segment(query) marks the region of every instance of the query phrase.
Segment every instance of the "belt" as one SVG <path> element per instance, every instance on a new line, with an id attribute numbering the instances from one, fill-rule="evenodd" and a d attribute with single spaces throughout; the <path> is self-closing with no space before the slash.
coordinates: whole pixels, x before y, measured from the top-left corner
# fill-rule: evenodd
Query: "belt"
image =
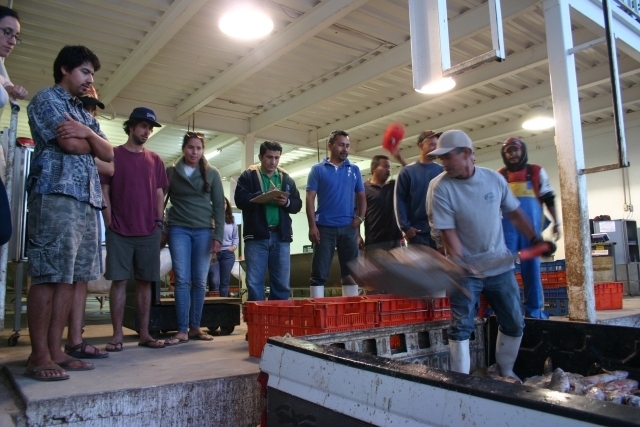
<path id="1" fill-rule="evenodd" d="M 279 226 L 268 226 L 268 230 L 271 232 L 275 232 L 279 231 Z"/>

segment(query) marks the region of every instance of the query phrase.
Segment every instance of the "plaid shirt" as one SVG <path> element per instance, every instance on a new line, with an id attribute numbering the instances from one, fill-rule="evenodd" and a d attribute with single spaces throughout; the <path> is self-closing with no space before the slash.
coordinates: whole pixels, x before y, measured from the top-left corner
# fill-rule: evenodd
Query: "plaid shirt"
<path id="1" fill-rule="evenodd" d="M 56 138 L 56 126 L 65 120 L 64 113 L 69 114 L 72 118 L 89 127 L 102 138 L 107 138 L 101 131 L 98 121 L 84 110 L 81 101 L 71 95 L 58 84 L 38 92 L 29 104 L 27 108 L 30 129 L 35 145 L 27 187 L 31 191 L 41 194 L 63 194 L 73 197 L 82 202 L 86 202 L 97 208 L 102 208 L 102 194 L 96 166 L 92 154 L 79 155 L 66 153 L 59 145 Z"/>

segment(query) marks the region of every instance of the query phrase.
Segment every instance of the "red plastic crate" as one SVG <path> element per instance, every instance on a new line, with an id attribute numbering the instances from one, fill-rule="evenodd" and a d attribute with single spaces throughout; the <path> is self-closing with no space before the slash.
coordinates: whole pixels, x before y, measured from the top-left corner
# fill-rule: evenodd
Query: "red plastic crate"
<path id="1" fill-rule="evenodd" d="M 272 336 L 283 336 L 288 333 L 293 336 L 301 336 L 324 333 L 366 329 L 375 327 L 378 321 L 377 303 L 362 297 L 338 297 L 318 299 L 275 301 L 254 301 L 245 303 L 243 310 L 244 319 L 248 327 L 249 355 L 259 357 L 268 338 Z"/>
<path id="2" fill-rule="evenodd" d="M 429 310 L 428 313 L 430 321 L 451 320 L 452 316 L 450 306 L 450 302 L 448 298 L 444 297 L 445 298 L 428 298 L 428 306 Z"/>
<path id="3" fill-rule="evenodd" d="M 426 298 L 409 298 L 404 296 L 385 294 L 380 295 L 368 295 L 366 298 L 373 301 L 377 304 L 378 318 L 378 326 L 391 326 L 424 322 L 430 320 L 428 302 Z"/>
<path id="4" fill-rule="evenodd" d="M 622 309 L 622 298 L 624 289 L 622 282 L 607 282 L 605 283 L 598 283 L 594 284 L 594 288 L 596 301 L 596 310 L 607 310 Z"/>

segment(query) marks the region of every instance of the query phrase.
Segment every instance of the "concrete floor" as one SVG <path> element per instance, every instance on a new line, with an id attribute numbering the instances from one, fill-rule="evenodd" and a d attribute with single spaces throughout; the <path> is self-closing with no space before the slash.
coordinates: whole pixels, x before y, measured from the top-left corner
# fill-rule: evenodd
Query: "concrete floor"
<path id="1" fill-rule="evenodd" d="M 28 330 L 22 329 L 18 344 L 14 347 L 9 347 L 7 341 L 13 330 L 13 317 L 8 314 L 5 325 L 7 330 L 0 333 L 0 365 L 4 366 L 5 388 L 0 383 L 0 427 L 8 414 L 24 411 L 24 403 L 41 402 L 63 398 L 68 400 L 120 390 L 130 390 L 220 379 L 250 376 L 257 379 L 259 359 L 248 355 L 248 344 L 245 340 L 246 324 L 237 325 L 232 335 L 215 337 L 214 341 L 194 341 L 161 349 L 150 349 L 137 346 L 138 336 L 134 331 L 125 328 L 124 348 L 122 352 L 110 353 L 109 358 L 91 360 L 96 366 L 95 371 L 69 372 L 70 380 L 58 382 L 43 383 L 23 376 L 27 358 L 31 351 Z M 89 298 L 87 302 L 85 336 L 88 342 L 102 348 L 109 341 L 112 332 L 107 304 L 101 311 L 97 300 Z M 15 393 L 6 389 L 7 381 L 15 383 Z"/>
<path id="2" fill-rule="evenodd" d="M 235 378 L 242 378 L 245 382 L 244 389 L 238 391 L 241 395 L 236 403 L 242 405 L 243 393 L 258 394 L 255 379 L 259 371 L 259 359 L 248 356 L 248 345 L 244 338 L 247 330 L 246 324 L 240 324 L 230 336 L 216 336 L 213 342 L 195 341 L 162 349 L 150 349 L 137 346 L 138 338 L 134 331 L 125 328 L 124 351 L 110 354 L 109 358 L 95 360 L 96 370 L 83 372 L 70 372 L 71 379 L 67 381 L 47 383 L 35 381 L 23 376 L 27 358 L 30 353 L 30 343 L 24 319 L 20 338 L 16 347 L 9 347 L 7 341 L 13 330 L 13 317 L 9 312 L 5 322 L 6 330 L 0 333 L 0 364 L 5 368 L 0 380 L 0 426 L 58 424 L 60 420 L 49 419 L 40 412 L 28 416 L 27 406 L 45 402 L 56 402 L 81 401 L 91 396 L 102 395 L 119 391 L 149 389 L 177 386 L 178 390 L 187 389 L 189 384 Z M 108 305 L 101 309 L 96 299 L 90 297 L 87 301 L 85 337 L 91 344 L 102 347 L 110 340 L 111 332 Z M 623 310 L 597 311 L 598 323 L 640 327 L 640 297 L 626 297 L 623 302 Z M 259 412 L 260 400 L 246 395 L 246 402 L 251 401 L 250 411 L 256 412 L 250 418 L 256 417 Z M 164 425 L 167 421 L 154 419 L 136 424 L 141 425 Z M 197 423 L 180 419 L 170 425 L 200 425 Z M 210 425 L 257 425 L 253 421 L 242 424 L 218 422 Z M 71 416 L 65 420 L 69 425 L 82 425 Z M 120 425 L 131 425 L 131 418 L 124 418 Z M 94 425 L 118 425 L 114 423 L 102 422 Z M 27 411 L 26 419 L 19 416 Z M 554 321 L 567 318 L 553 317 Z M 207 390 L 218 387 L 207 385 Z"/>

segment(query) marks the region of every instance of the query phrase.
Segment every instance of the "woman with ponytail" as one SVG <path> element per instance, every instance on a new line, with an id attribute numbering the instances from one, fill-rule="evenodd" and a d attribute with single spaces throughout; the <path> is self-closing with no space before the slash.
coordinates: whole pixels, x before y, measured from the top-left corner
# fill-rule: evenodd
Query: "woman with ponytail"
<path id="1" fill-rule="evenodd" d="M 178 332 L 173 338 L 181 343 L 194 339 L 210 341 L 214 338 L 200 330 L 200 323 L 206 290 L 207 274 L 212 253 L 216 254 L 220 251 L 223 240 L 225 219 L 224 197 L 221 177 L 217 169 L 209 165 L 203 154 L 205 146 L 203 134 L 194 132 L 187 132 L 183 139 L 182 147 L 183 155 L 175 166 L 167 169 L 167 175 L 170 181 L 168 191 L 171 206 L 168 211 L 169 245 L 175 277 L 175 302 L 178 328 Z"/>

